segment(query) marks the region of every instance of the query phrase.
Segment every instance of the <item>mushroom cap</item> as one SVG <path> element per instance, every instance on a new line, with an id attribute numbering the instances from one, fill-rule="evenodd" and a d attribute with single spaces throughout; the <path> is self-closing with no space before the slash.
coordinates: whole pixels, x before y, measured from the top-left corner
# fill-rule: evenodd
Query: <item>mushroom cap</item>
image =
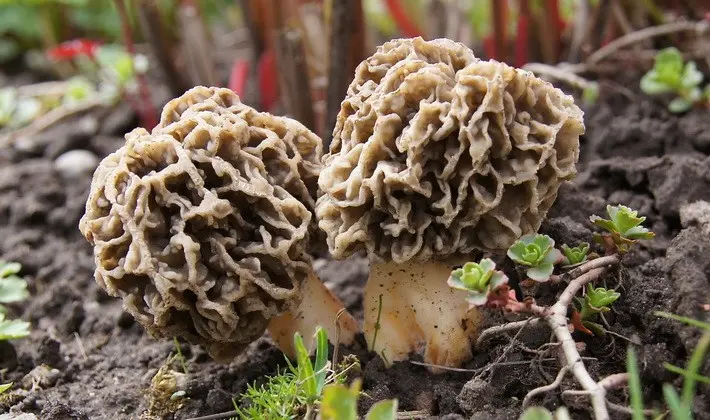
<path id="1" fill-rule="evenodd" d="M 343 258 L 360 249 L 366 249 L 371 259 L 404 262 L 412 260 L 423 261 L 470 254 L 478 250 L 504 250 L 522 235 L 536 231 L 555 199 L 561 182 L 575 177 L 579 151 L 579 138 L 584 132 L 583 113 L 570 96 L 528 72 L 494 61 L 481 61 L 459 44 L 443 40 L 427 41 L 416 38 L 395 40 L 385 44 L 359 65 L 338 116 L 329 153 L 324 156 L 325 167 L 319 178 L 320 196 L 315 207 L 320 229 L 326 232 L 329 249 L 336 258 Z"/>
<path id="2" fill-rule="evenodd" d="M 111 295 L 122 298 L 125 308 L 153 335 L 159 337 L 181 336 L 196 344 L 203 345 L 214 359 L 228 361 L 263 334 L 270 319 L 287 311 L 299 302 L 302 283 L 311 271 L 311 258 L 307 252 L 313 200 L 309 192 L 315 185 L 320 164 L 322 146 L 318 137 L 297 122 L 256 111 L 243 104 L 231 90 L 197 87 L 166 105 L 159 125 L 150 133 L 143 129 L 136 129 L 126 135 L 125 145 L 102 161 L 94 174 L 85 214 L 80 222 L 80 230 L 94 247 L 97 283 Z"/>

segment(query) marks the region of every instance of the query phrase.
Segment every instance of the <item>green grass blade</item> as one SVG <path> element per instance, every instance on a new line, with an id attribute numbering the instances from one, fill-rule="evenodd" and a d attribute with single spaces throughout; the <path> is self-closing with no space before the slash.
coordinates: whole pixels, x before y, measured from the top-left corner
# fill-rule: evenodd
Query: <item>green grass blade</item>
<path id="1" fill-rule="evenodd" d="M 307 398 L 310 402 L 317 398 L 317 386 L 312 363 L 309 356 L 309 353 L 305 346 L 302 336 L 298 332 L 294 336 L 294 342 L 298 366 L 298 380 L 304 387 Z"/>
<path id="2" fill-rule="evenodd" d="M 10 383 L 2 384 L 0 386 L 0 394 L 4 393 L 6 391 L 12 387 L 13 383 L 11 381 Z"/>
<path id="3" fill-rule="evenodd" d="M 686 377 L 692 376 L 697 382 L 701 382 L 706 384 L 710 384 L 710 377 L 705 376 L 700 374 L 695 374 L 690 371 L 668 363 L 664 363 L 664 367 L 669 371 Z"/>
<path id="4" fill-rule="evenodd" d="M 329 353 L 328 350 L 328 341 L 327 334 L 324 329 L 318 327 L 318 328 L 315 334 L 317 347 L 316 348 L 315 366 L 316 394 L 320 396 L 324 387 L 326 378 Z"/>
<path id="5" fill-rule="evenodd" d="M 627 369 L 629 376 L 629 389 L 631 400 L 631 408 L 633 412 L 632 416 L 632 420 L 645 420 L 643 401 L 643 395 L 635 350 L 630 345 L 627 352 Z"/>
<path id="6" fill-rule="evenodd" d="M 663 392 L 666 402 L 669 408 L 672 415 L 673 420 L 692 420 L 689 409 L 683 406 L 678 395 L 676 389 L 670 384 L 667 383 L 663 385 Z"/>
<path id="7" fill-rule="evenodd" d="M 697 382 L 695 377 L 699 372 L 704 360 L 706 354 L 710 345 L 710 331 L 706 331 L 700 339 L 692 355 L 687 367 L 687 371 L 692 375 L 685 376 L 682 391 L 682 404 L 689 409 L 693 407 L 693 399 L 695 394 L 696 382 Z"/>
<path id="8" fill-rule="evenodd" d="M 654 315 L 674 320 L 693 326 L 706 330 L 710 330 L 710 323 L 670 313 L 661 311 L 656 311 L 658 312 L 654 312 Z"/>

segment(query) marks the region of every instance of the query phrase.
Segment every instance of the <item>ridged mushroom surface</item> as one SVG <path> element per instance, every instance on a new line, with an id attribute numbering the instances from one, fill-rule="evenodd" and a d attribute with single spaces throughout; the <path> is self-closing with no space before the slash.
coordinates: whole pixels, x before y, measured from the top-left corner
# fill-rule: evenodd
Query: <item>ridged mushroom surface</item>
<path id="1" fill-rule="evenodd" d="M 320 195 L 315 209 L 320 228 L 327 233 L 329 249 L 336 258 L 343 258 L 360 249 L 366 249 L 371 259 L 401 262 L 469 254 L 477 250 L 504 250 L 523 234 L 536 231 L 556 197 L 560 183 L 573 178 L 579 154 L 579 136 L 584 133 L 583 114 L 570 96 L 528 72 L 498 62 L 477 60 L 465 47 L 447 40 L 426 41 L 415 38 L 390 41 L 359 65 L 338 116 L 329 153 L 324 158 L 325 167 L 319 178 Z"/>
<path id="2" fill-rule="evenodd" d="M 94 247 L 97 283 L 111 295 L 121 297 L 125 307 L 151 334 L 161 337 L 181 336 L 196 344 L 203 345 L 215 359 L 228 361 L 264 332 L 270 319 L 287 311 L 299 301 L 301 284 L 312 269 L 307 247 L 312 219 L 310 190 L 314 187 L 320 164 L 321 144 L 318 138 L 296 122 L 258 112 L 241 103 L 236 95 L 229 90 L 197 87 L 166 105 L 159 125 L 151 133 L 139 128 L 126 135 L 125 145 L 102 161 L 94 175 L 85 214 L 80 223 L 81 231 Z"/>

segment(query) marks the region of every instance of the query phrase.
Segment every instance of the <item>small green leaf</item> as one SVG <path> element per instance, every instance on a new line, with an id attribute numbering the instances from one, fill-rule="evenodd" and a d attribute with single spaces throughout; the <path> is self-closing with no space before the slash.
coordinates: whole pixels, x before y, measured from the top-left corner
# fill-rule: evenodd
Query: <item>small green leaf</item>
<path id="1" fill-rule="evenodd" d="M 668 108 L 672 113 L 682 113 L 687 111 L 691 109 L 694 103 L 684 98 L 679 97 L 674 99 L 669 103 Z"/>
<path id="2" fill-rule="evenodd" d="M 21 269 L 21 264 L 14 262 L 7 262 L 0 260 L 0 279 L 15 274 L 19 273 Z"/>
<path id="3" fill-rule="evenodd" d="M 690 60 L 685 66 L 682 77 L 681 85 L 686 89 L 690 88 L 694 88 L 700 85 L 703 79 L 703 74 L 699 71 L 695 62 Z"/>
<path id="4" fill-rule="evenodd" d="M 585 242 L 575 247 L 570 247 L 565 244 L 562 245 L 562 251 L 564 254 L 565 258 L 563 262 L 566 265 L 574 265 L 579 264 L 587 260 L 589 248 L 589 243 Z"/>
<path id="5" fill-rule="evenodd" d="M 657 76 L 656 72 L 652 71 L 642 77 L 640 83 L 640 87 L 642 91 L 648 95 L 655 95 L 673 92 L 674 88 L 657 80 Z"/>
<path id="6" fill-rule="evenodd" d="M 27 337 L 30 333 L 30 323 L 24 321 L 18 320 L 5 320 L 5 315 L 0 313 L 0 341 L 7 340 L 17 339 Z"/>
<path id="7" fill-rule="evenodd" d="M 13 383 L 14 382 L 9 382 L 11 383 L 4 384 L 0 384 L 0 394 L 2 394 L 12 387 Z"/>
<path id="8" fill-rule="evenodd" d="M 13 127 L 21 127 L 28 124 L 38 117 L 42 109 L 42 104 L 37 98 L 20 98 L 17 102 L 15 110 L 9 125 Z"/>
<path id="9" fill-rule="evenodd" d="M 608 307 L 614 302 L 620 298 L 621 294 L 612 289 L 598 288 L 595 289 L 592 284 L 589 284 L 587 293 L 585 296 L 587 303 L 593 308 L 599 310 L 603 308 Z"/>
<path id="10" fill-rule="evenodd" d="M 29 293 L 27 290 L 27 284 L 25 280 L 19 277 L 13 275 L 5 278 L 0 278 L 0 303 L 12 303 L 24 300 L 29 297 Z"/>
<path id="11" fill-rule="evenodd" d="M 398 403 L 397 400 L 383 400 L 385 401 L 380 401 L 374 404 L 368 412 L 364 420 L 396 420 L 397 416 Z"/>
<path id="12" fill-rule="evenodd" d="M 332 384 L 325 387 L 323 391 L 323 396 L 320 407 L 320 415 L 322 420 L 357 420 L 357 397 L 359 393 L 359 381 L 356 380 L 350 388 L 339 384 Z"/>
<path id="13" fill-rule="evenodd" d="M 554 270 L 554 266 L 550 263 L 544 263 L 538 266 L 530 268 L 526 272 L 527 276 L 531 279 L 538 282 L 545 282 L 549 280 Z"/>

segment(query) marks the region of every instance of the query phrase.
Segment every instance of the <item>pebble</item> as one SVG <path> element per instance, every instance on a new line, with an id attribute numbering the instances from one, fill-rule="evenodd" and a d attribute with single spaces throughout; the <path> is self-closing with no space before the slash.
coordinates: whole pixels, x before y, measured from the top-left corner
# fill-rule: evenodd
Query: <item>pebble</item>
<path id="1" fill-rule="evenodd" d="M 55 168 L 64 176 L 68 178 L 74 178 L 82 175 L 86 173 L 90 173 L 95 170 L 99 163 L 98 157 L 90 151 L 77 149 L 63 153 L 55 159 Z"/>

